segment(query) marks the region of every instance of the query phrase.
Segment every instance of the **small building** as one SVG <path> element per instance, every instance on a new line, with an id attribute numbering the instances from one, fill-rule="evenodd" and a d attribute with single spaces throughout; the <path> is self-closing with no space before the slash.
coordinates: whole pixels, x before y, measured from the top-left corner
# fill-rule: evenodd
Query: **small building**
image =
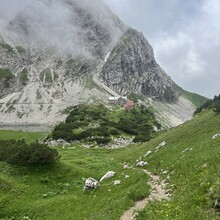
<path id="1" fill-rule="evenodd" d="M 111 105 L 117 105 L 118 103 L 118 101 L 119 97 L 109 97 L 108 99 L 108 103 Z"/>
<path id="2" fill-rule="evenodd" d="M 124 104 L 124 108 L 127 110 L 133 110 L 134 108 L 134 102 L 130 100 L 127 100 L 126 104 Z"/>
<path id="3" fill-rule="evenodd" d="M 128 100 L 127 97 L 119 97 L 118 102 L 118 104 L 123 106 L 124 105 L 126 104 Z"/>

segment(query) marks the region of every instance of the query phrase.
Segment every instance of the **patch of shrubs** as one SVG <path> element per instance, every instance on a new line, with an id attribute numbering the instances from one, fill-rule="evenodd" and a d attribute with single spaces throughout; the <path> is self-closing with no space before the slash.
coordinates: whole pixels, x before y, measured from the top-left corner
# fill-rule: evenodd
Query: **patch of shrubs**
<path id="1" fill-rule="evenodd" d="M 0 140 L 0 161 L 3 161 L 9 163 L 9 164 L 26 166 L 33 165 L 40 165 L 51 164 L 58 160 L 60 157 L 57 150 L 49 148 L 47 145 L 36 142 L 34 143 L 28 144 L 23 140 Z"/>
<path id="2" fill-rule="evenodd" d="M 98 138 L 95 138 L 96 143 L 100 145 L 101 144 L 105 144 L 110 142 L 111 140 L 111 138 L 109 137 L 105 137 L 101 138 L 102 137 Z"/>
<path id="3" fill-rule="evenodd" d="M 121 134 L 125 134 L 134 136 L 138 136 L 133 140 L 136 142 L 143 142 L 147 141 L 151 137 L 154 132 L 153 125 L 160 129 L 160 124 L 155 120 L 155 116 L 150 110 L 143 106 L 136 107 L 136 108 L 130 111 L 123 110 L 116 120 L 112 121 L 109 115 L 113 114 L 105 106 L 101 104 L 95 105 L 89 105 L 81 104 L 74 107 L 66 119 L 65 123 L 61 123 L 55 127 L 52 133 L 52 138 L 57 139 L 61 138 L 69 142 L 70 141 L 78 140 L 79 141 L 84 140 L 95 141 L 99 144 L 111 142 L 111 136 L 117 136 Z M 101 139 L 98 137 L 104 137 Z"/>
<path id="4" fill-rule="evenodd" d="M 195 112 L 194 111 L 194 115 L 201 112 L 203 111 L 201 110 L 210 109 L 212 108 L 215 112 L 220 113 L 220 95 L 216 96 L 213 97 L 215 98 L 206 101 L 204 104 L 197 108 Z"/>
<path id="5" fill-rule="evenodd" d="M 131 140 L 135 143 L 140 142 L 146 142 L 150 140 L 151 138 L 151 136 L 141 135 L 142 134 L 135 136 L 133 140 Z"/>

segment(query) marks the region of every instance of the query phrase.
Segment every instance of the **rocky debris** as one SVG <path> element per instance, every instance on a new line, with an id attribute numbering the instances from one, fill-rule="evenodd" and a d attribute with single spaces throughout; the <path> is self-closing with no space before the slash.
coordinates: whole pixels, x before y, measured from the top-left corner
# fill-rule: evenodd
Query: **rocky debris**
<path id="1" fill-rule="evenodd" d="M 161 148 L 165 146 L 166 144 L 166 142 L 164 141 L 160 143 L 156 148 L 157 151 Z"/>
<path id="2" fill-rule="evenodd" d="M 121 181 L 119 180 L 115 180 L 113 184 L 116 185 L 120 185 L 121 183 Z"/>
<path id="3" fill-rule="evenodd" d="M 121 165 L 123 165 L 123 169 L 130 169 L 134 167 L 130 166 L 129 165 L 127 162 L 125 162 Z"/>
<path id="4" fill-rule="evenodd" d="M 90 189 L 96 189 L 100 187 L 99 182 L 93 178 L 91 177 L 87 179 L 86 178 L 85 184 L 83 190 L 84 191 Z"/>
<path id="5" fill-rule="evenodd" d="M 148 165 L 148 162 L 142 161 L 138 161 L 140 162 L 137 162 L 136 166 L 138 167 L 142 167 Z"/>
<path id="6" fill-rule="evenodd" d="M 145 158 L 154 152 L 150 150 L 143 156 Z"/>
<path id="7" fill-rule="evenodd" d="M 63 147 L 70 146 L 70 143 L 69 143 L 62 139 L 54 140 L 51 138 L 49 139 L 44 143 L 51 147 L 55 147 L 59 146 Z"/>
<path id="8" fill-rule="evenodd" d="M 186 148 L 186 149 L 182 151 L 182 155 L 183 154 L 187 152 L 192 151 L 192 148 Z"/>
<path id="9" fill-rule="evenodd" d="M 115 172 L 113 171 L 108 171 L 100 180 L 101 183 L 102 181 L 110 178 L 114 176 L 115 174 Z"/>
<path id="10" fill-rule="evenodd" d="M 101 146 L 101 148 L 114 149 L 122 148 L 135 143 L 132 142 L 133 138 L 134 137 L 128 138 L 120 137 L 118 138 L 114 138 L 113 141 L 107 144 Z"/>
<path id="11" fill-rule="evenodd" d="M 208 167 L 208 164 L 206 163 L 202 165 L 203 170 L 204 169 Z"/>
<path id="12" fill-rule="evenodd" d="M 213 135 L 212 139 L 215 139 L 220 137 L 220 133 L 216 133 L 218 134 Z"/>

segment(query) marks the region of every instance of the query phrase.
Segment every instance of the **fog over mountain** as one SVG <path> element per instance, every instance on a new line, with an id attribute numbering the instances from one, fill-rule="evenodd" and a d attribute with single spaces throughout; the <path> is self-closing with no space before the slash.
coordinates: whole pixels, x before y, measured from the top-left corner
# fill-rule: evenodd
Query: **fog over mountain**
<path id="1" fill-rule="evenodd" d="M 196 94 L 191 94 L 180 87 L 169 77 L 170 73 L 163 70 L 163 66 L 155 58 L 153 48 L 143 34 L 126 24 L 106 6 L 103 0 L 36 0 L 28 1 L 0 0 L 0 92 L 0 106 L 1 116 L 0 123 L 9 124 L 49 123 L 53 124 L 63 120 L 66 116 L 68 108 L 83 102 L 95 103 L 99 102 L 108 103 L 108 96 L 130 96 L 139 97 L 145 106 L 153 106 L 164 126 L 176 126 L 191 118 L 196 106 L 207 99 Z M 175 57 L 169 61 L 175 63 Z"/>
<path id="2" fill-rule="evenodd" d="M 121 34 L 121 31 L 116 28 L 112 18 L 113 15 L 101 0 L 95 0 L 89 5 L 87 0 L 83 0 L 79 1 L 75 0 L 63 0 L 59 1 L 53 0 L 35 0 L 31 1 L 23 0 L 19 1 L 11 0 L 8 1 L 4 0 L 0 0 L 0 26 L 2 31 L 14 29 L 7 35 L 17 34 L 12 37 L 18 37 L 25 42 L 28 41 L 44 48 L 45 46 L 55 48 L 62 52 L 70 53 L 76 55 L 90 56 L 89 51 L 85 48 L 85 44 L 82 36 L 88 34 L 88 31 L 84 29 L 79 25 L 80 21 L 76 12 L 76 5 L 85 9 L 85 16 L 89 16 L 88 11 L 95 19 L 97 23 L 101 22 L 102 26 L 110 29 L 114 33 L 113 37 L 115 42 Z M 23 26 L 26 28 L 21 31 L 21 23 L 24 22 Z M 20 32 L 21 36 L 17 36 L 18 32 Z"/>

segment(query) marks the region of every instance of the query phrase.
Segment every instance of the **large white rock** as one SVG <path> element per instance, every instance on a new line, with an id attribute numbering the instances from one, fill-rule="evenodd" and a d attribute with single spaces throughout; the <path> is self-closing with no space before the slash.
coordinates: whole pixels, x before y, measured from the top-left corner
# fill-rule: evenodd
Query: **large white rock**
<path id="1" fill-rule="evenodd" d="M 218 134 L 213 135 L 212 139 L 216 139 L 216 138 L 220 137 L 220 133 L 216 133 Z"/>
<path id="2" fill-rule="evenodd" d="M 100 185 L 99 185 L 98 181 L 91 177 L 87 179 L 86 178 L 85 184 L 83 190 L 84 191 L 88 189 L 95 189 L 99 188 Z"/>
<path id="3" fill-rule="evenodd" d="M 138 167 L 142 167 L 149 164 L 147 163 L 149 162 L 142 161 L 138 161 L 140 162 L 137 162 L 136 166 Z"/>
<path id="4" fill-rule="evenodd" d="M 101 183 L 102 181 L 110 178 L 114 176 L 115 174 L 115 172 L 114 171 L 110 171 L 106 173 L 100 180 Z"/>

